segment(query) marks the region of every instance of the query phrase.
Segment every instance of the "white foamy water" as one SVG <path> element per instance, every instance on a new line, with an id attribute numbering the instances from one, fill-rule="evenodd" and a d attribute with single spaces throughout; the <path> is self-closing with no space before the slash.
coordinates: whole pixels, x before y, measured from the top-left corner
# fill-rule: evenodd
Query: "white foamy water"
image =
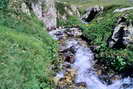
<path id="1" fill-rule="evenodd" d="M 133 79 L 131 78 L 130 77 L 115 81 L 110 85 L 105 84 L 99 79 L 97 73 L 96 75 L 96 71 L 94 71 L 93 65 L 95 64 L 94 61 L 94 55 L 92 51 L 88 47 L 84 46 L 86 44 L 80 44 L 82 43 L 78 40 L 74 39 L 68 39 L 66 40 L 65 41 L 65 46 L 62 47 L 62 49 L 67 49 L 73 47 L 75 51 L 74 57 L 75 59 L 75 61 L 72 65 L 71 63 L 72 68 L 73 68 L 77 71 L 75 81 L 75 83 L 79 83 L 84 82 L 86 84 L 87 88 L 88 89 L 133 89 Z M 63 73 L 58 73 L 58 75 L 56 76 L 62 77 L 64 76 Z M 52 34 L 54 38 L 58 39 L 58 37 L 53 35 L 54 34 Z"/>
<path id="2" fill-rule="evenodd" d="M 76 60 L 74 64 L 73 65 L 73 69 L 74 67 L 77 71 L 77 74 L 75 82 L 78 83 L 82 82 L 86 83 L 86 84 L 88 88 L 89 89 L 105 89 L 106 86 L 103 84 L 102 83 L 98 78 L 93 70 L 92 65 L 93 67 L 94 62 L 93 61 L 94 57 L 93 54 L 89 48 L 85 48 L 81 46 L 80 46 L 77 51 L 75 55 L 75 60 Z"/>

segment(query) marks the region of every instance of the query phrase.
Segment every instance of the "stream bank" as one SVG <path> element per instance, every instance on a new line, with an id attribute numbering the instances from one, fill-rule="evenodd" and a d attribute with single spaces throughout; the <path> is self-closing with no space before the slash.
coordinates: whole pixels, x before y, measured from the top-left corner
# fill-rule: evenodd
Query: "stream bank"
<path id="1" fill-rule="evenodd" d="M 58 65 L 62 68 L 61 69 L 56 75 L 55 80 L 54 78 L 56 85 L 57 83 L 57 89 L 132 89 L 133 87 L 132 82 L 133 84 L 133 79 L 129 77 L 123 79 L 118 75 L 119 76 L 115 75 L 111 78 L 109 76 L 105 75 L 102 75 L 99 71 L 101 70 L 97 70 L 93 67 L 95 66 L 94 54 L 88 45 L 88 43 L 79 37 L 83 36 L 82 35 L 80 28 L 65 28 L 61 29 L 57 29 L 49 32 L 49 33 L 55 40 L 59 40 L 60 44 L 60 53 L 63 59 L 63 63 Z"/>
<path id="2" fill-rule="evenodd" d="M 87 41 L 81 38 L 85 38 L 82 31 L 80 27 L 72 27 L 74 26 L 67 28 L 59 28 L 49 29 L 49 36 L 50 34 L 53 38 L 54 39 L 59 41 L 59 53 L 62 59 L 62 63 L 56 65 L 60 67 L 60 71 L 58 71 L 54 80 L 56 85 L 57 85 L 57 89 L 78 89 L 82 88 L 91 89 L 131 89 L 133 88 L 132 83 L 132 78 L 130 77 L 125 77 L 123 78 L 122 76 L 115 73 L 114 72 L 113 70 L 112 74 L 111 74 L 110 70 L 108 74 L 107 70 L 105 73 L 101 73 L 106 70 L 107 64 L 101 67 L 102 64 L 96 63 L 95 54 L 91 49 L 92 47 L 89 46 Z M 125 38 L 125 33 L 124 31 L 120 32 L 118 31 L 122 29 L 119 29 L 116 25 L 116 29 L 114 29 L 111 33 L 112 27 L 112 25 L 113 27 L 116 20 L 117 15 L 113 15 L 112 18 L 107 18 L 103 19 L 103 17 L 99 19 L 97 16 L 99 15 L 103 15 L 101 14 L 103 11 L 103 7 L 101 7 L 95 6 L 97 7 L 90 8 L 86 10 L 86 14 L 81 18 L 82 22 L 89 26 L 87 32 L 90 32 L 86 34 L 90 36 L 89 38 L 94 38 L 93 39 L 90 39 L 95 42 L 100 43 L 100 48 L 103 47 L 107 48 L 105 49 L 110 49 L 104 45 L 108 44 L 105 41 L 108 41 L 103 38 L 105 33 L 109 33 L 110 37 L 111 35 L 114 42 L 114 37 L 115 38 L 116 37 L 117 40 L 115 40 L 116 41 L 119 41 L 119 37 L 121 39 Z M 85 21 L 91 21 L 95 23 L 93 24 L 89 22 L 86 23 Z M 121 63 L 120 58 L 122 57 L 116 56 Z M 105 20 L 107 22 L 102 21 L 101 23 L 98 22 L 102 20 L 101 19 Z M 109 46 L 111 48 L 114 46 L 110 46 L 110 45 L 112 42 L 109 42 Z M 107 40 L 109 38 L 106 34 L 105 36 Z M 117 38 L 116 36 L 113 35 L 116 34 L 117 34 Z M 111 63 L 113 63 L 109 61 L 110 60 L 106 60 L 108 61 Z M 93 14 L 93 16 L 95 17 L 91 18 Z M 98 25 L 98 27 L 96 23 L 100 24 Z M 101 39 L 98 39 L 102 37 L 102 41 Z M 93 19 L 96 18 L 96 21 Z M 95 33 L 96 30 L 97 36 Z M 91 31 L 92 29 L 92 33 L 90 33 Z M 123 64 L 123 60 L 122 58 L 122 62 Z M 120 65 L 120 67 L 122 66 L 124 65 Z M 97 39 L 95 38 L 100 37 Z M 119 21 L 118 24 L 120 24 Z M 96 26 L 93 25 L 96 24 Z M 110 32 L 110 33 L 108 32 L 109 30 Z M 112 15 L 107 15 L 110 16 Z M 97 40 L 92 40 L 95 39 Z M 112 58 L 112 53 L 111 56 Z M 107 57 L 102 57 L 105 58 Z M 107 28 L 108 26 L 108 30 Z M 103 30 L 103 34 L 102 32 Z M 121 34 L 122 32 L 122 36 Z M 102 46 L 101 44 L 102 42 Z"/>

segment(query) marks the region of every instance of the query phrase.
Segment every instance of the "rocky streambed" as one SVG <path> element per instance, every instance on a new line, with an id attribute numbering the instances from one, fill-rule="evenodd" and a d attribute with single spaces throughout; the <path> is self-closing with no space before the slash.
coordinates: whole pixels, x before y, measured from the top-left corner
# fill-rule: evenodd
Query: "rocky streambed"
<path id="1" fill-rule="evenodd" d="M 55 83 L 57 86 L 57 88 L 55 89 L 133 89 L 133 79 L 129 77 L 125 78 L 121 78 L 119 75 L 116 79 L 111 78 L 106 79 L 100 76 L 107 76 L 102 74 L 98 72 L 101 71 L 94 68 L 95 65 L 94 54 L 88 45 L 88 43 L 84 40 L 81 38 L 82 34 L 81 29 L 77 27 L 78 28 L 74 27 L 75 28 L 58 28 L 49 32 L 49 33 L 54 39 L 59 41 L 60 49 L 60 55 L 62 58 L 63 62 L 60 64 L 57 65 L 60 67 L 60 71 L 58 71 L 54 79 Z M 109 83 L 106 80 L 112 81 Z"/>

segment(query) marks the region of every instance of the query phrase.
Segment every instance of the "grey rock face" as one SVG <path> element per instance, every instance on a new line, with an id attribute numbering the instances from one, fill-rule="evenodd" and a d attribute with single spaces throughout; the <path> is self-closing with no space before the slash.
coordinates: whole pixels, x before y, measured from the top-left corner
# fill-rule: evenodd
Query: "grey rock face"
<path id="1" fill-rule="evenodd" d="M 127 46 L 128 44 L 133 43 L 133 25 L 132 21 L 128 21 L 125 17 L 120 17 L 118 20 L 118 24 L 115 28 L 111 37 L 109 38 L 108 43 L 109 47 L 114 48 L 123 48 Z"/>
<path id="2" fill-rule="evenodd" d="M 57 21 L 58 19 L 62 19 L 67 20 L 68 17 L 71 16 L 76 16 L 80 17 L 80 13 L 77 7 L 73 5 L 67 5 L 63 3 L 57 2 L 54 1 L 56 0 L 35 0 L 37 1 L 30 2 L 30 10 L 29 8 L 25 2 L 21 4 L 21 8 L 22 12 L 23 12 L 29 15 L 31 14 L 30 11 L 31 10 L 33 10 L 34 14 L 42 21 L 48 30 L 51 30 L 56 28 L 57 26 Z"/>
<path id="3" fill-rule="evenodd" d="M 43 1 L 40 0 L 39 1 L 34 3 L 34 1 L 32 4 L 32 8 L 35 14 L 39 19 L 43 21 L 47 28 L 50 29 L 56 28 L 57 23 L 56 19 L 57 21 L 57 17 L 55 4 L 55 0 L 41 0 Z"/>
<path id="4" fill-rule="evenodd" d="M 85 22 L 89 22 L 93 19 L 94 19 L 97 14 L 103 11 L 104 7 L 103 6 L 99 6 L 95 5 L 97 6 L 91 7 L 86 9 L 85 14 L 80 18 Z"/>

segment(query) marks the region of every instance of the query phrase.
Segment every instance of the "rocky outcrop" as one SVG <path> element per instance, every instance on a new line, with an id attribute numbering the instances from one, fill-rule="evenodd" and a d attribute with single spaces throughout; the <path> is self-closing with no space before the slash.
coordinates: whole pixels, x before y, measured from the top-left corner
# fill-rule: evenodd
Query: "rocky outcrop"
<path id="1" fill-rule="evenodd" d="M 82 22 L 89 22 L 94 19 L 96 15 L 103 11 L 104 7 L 103 6 L 99 6 L 95 5 L 97 6 L 91 7 L 86 9 L 85 14 L 80 18 L 84 21 Z"/>
<path id="2" fill-rule="evenodd" d="M 43 22 L 48 30 L 51 30 L 56 28 L 57 26 L 57 22 L 58 18 L 60 21 L 60 19 L 67 20 L 68 17 L 72 16 L 76 16 L 80 17 L 80 13 L 78 8 L 76 6 L 72 5 L 68 5 L 64 3 L 58 2 L 59 1 L 55 2 L 55 0 L 36 0 L 36 1 L 31 3 L 31 7 L 36 16 L 42 21 L 43 21 Z M 23 8 L 27 8 L 26 7 L 23 3 L 22 7 L 23 5 Z M 23 9 L 24 12 L 28 12 L 26 11 Z"/>
<path id="3" fill-rule="evenodd" d="M 113 32 L 111 37 L 109 38 L 108 43 L 109 47 L 114 48 L 125 48 L 128 44 L 133 43 L 133 24 L 131 20 L 127 20 L 127 18 L 125 17 L 120 17 L 118 20 L 117 24 L 118 22 L 118 24 L 115 28 Z"/>
<path id="4" fill-rule="evenodd" d="M 39 0 L 37 2 L 33 2 L 32 4 L 32 8 L 35 14 L 39 19 L 43 21 L 47 28 L 50 29 L 56 28 L 57 22 L 57 17 L 55 4 L 55 0 L 41 0 L 43 1 Z"/>
<path id="5" fill-rule="evenodd" d="M 75 16 L 80 17 L 80 15 L 79 8 L 73 5 L 69 5 L 65 3 L 59 2 L 60 1 L 56 2 L 57 13 L 58 19 L 68 20 L 66 19 L 71 16 Z"/>
<path id="6" fill-rule="evenodd" d="M 63 3 L 53 0 L 32 0 L 28 1 L 24 0 L 25 1 L 21 0 L 16 2 L 16 0 L 12 1 L 10 1 L 10 8 L 16 9 L 14 10 L 18 12 L 18 11 L 28 14 L 26 15 L 31 15 L 31 11 L 32 12 L 38 17 L 38 19 L 42 21 L 48 30 L 52 30 L 56 28 L 57 26 L 57 20 L 61 20 L 61 19 L 65 20 L 69 19 L 67 18 L 71 16 L 76 16 L 80 17 L 80 13 L 78 7 L 77 7 L 73 5 L 69 5 L 65 3 Z"/>

